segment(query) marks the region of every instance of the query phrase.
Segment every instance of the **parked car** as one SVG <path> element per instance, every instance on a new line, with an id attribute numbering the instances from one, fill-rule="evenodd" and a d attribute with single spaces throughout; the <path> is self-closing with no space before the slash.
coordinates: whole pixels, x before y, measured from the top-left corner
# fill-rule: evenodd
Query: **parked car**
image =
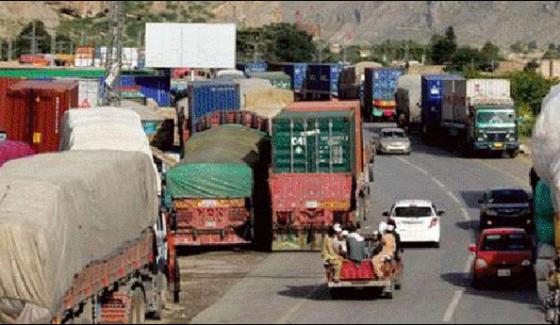
<path id="1" fill-rule="evenodd" d="M 529 228 L 533 226 L 532 207 L 531 201 L 527 192 L 522 189 L 494 189 L 486 192 L 480 202 L 480 229 L 503 227 Z"/>
<path id="2" fill-rule="evenodd" d="M 534 277 L 534 251 L 532 242 L 527 233 L 524 229 L 516 228 L 494 228 L 483 231 L 477 244 L 470 246 L 470 251 L 475 254 L 475 259 L 473 265 L 473 287 L 478 288 L 488 280 L 518 278 L 530 280 L 532 284 Z"/>
<path id="3" fill-rule="evenodd" d="M 384 212 L 383 216 L 393 219 L 396 224 L 396 230 L 400 237 L 402 243 L 431 243 L 438 249 L 440 245 L 441 223 L 441 216 L 445 213 L 442 211 L 438 211 L 435 206 L 431 201 L 423 200 L 402 200 L 396 202 L 388 212 Z M 386 223 L 382 222 L 380 225 L 380 232 L 385 231 Z"/>
<path id="4" fill-rule="evenodd" d="M 392 153 L 411 154 L 412 148 L 411 141 L 404 130 L 400 128 L 386 128 L 381 130 L 377 147 L 377 152 L 384 154 Z"/>

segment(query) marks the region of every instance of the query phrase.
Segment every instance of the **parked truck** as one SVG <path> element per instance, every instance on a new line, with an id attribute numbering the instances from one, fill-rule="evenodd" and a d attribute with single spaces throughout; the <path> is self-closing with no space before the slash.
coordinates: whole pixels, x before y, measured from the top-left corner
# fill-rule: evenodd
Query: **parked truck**
<path id="1" fill-rule="evenodd" d="M 280 62 L 278 63 L 270 63 L 270 71 L 282 71 L 289 75 L 291 79 L 291 88 L 294 92 L 298 99 L 302 94 L 301 93 L 305 82 L 308 65 L 308 63 L 284 62 Z"/>
<path id="2" fill-rule="evenodd" d="M 518 125 L 513 101 L 510 94 L 510 81 L 503 79 L 476 79 L 460 80 L 447 80 L 443 81 L 444 89 L 444 96 L 441 113 L 441 126 L 442 136 L 463 148 L 466 154 L 478 152 L 499 152 L 506 153 L 513 158 L 517 156 L 519 150 Z"/>
<path id="3" fill-rule="evenodd" d="M 325 63 L 321 64 L 309 64 L 307 67 L 306 76 L 302 92 L 304 100 L 329 100 L 334 97 L 338 97 L 338 85 L 339 77 L 343 67 L 343 64 L 333 63 Z"/>
<path id="4" fill-rule="evenodd" d="M 269 182 L 272 204 L 272 214 L 273 250 L 315 250 L 319 249 L 327 229 L 335 223 L 344 225 L 357 224 L 365 219 L 369 200 L 369 187 L 372 175 L 369 163 L 369 151 L 364 146 L 359 101 L 338 101 L 336 102 L 298 102 L 291 104 L 273 120 L 272 131 L 272 164 Z"/>
<path id="5" fill-rule="evenodd" d="M 420 107 L 421 95 L 421 76 L 416 74 L 407 74 L 401 76 L 398 80 L 398 87 L 396 91 L 395 98 L 396 102 L 397 126 L 410 131 L 417 130 L 421 122 L 421 111 Z"/>
<path id="6" fill-rule="evenodd" d="M 402 71 L 398 68 L 365 68 L 364 96 L 363 99 L 364 115 L 365 119 L 369 121 L 373 120 L 378 121 L 391 121 L 396 122 L 396 108 L 395 93 L 397 88 L 398 80 Z"/>
<path id="7" fill-rule="evenodd" d="M 171 279 L 177 279 L 178 266 L 173 263 L 176 255 L 176 247 L 206 247 L 247 245 L 255 242 L 256 236 L 262 234 L 254 230 L 267 228 L 258 222 L 266 222 L 266 217 L 269 206 L 268 191 L 266 184 L 270 152 L 268 136 L 264 133 L 241 125 L 222 125 L 196 134 L 185 144 L 184 157 L 180 164 L 168 171 L 166 175 L 165 199 L 168 230 L 169 270 Z M 172 287 L 176 293 L 180 290 L 179 283 L 173 281 Z"/>
<path id="8" fill-rule="evenodd" d="M 159 316 L 165 303 L 166 289 L 164 243 L 157 230 L 160 224 L 156 179 L 149 157 L 139 152 L 109 151 L 69 151 L 60 153 L 44 154 L 8 162 L 0 170 L 0 250 L 0 322 L 40 323 L 143 323 L 146 315 Z"/>

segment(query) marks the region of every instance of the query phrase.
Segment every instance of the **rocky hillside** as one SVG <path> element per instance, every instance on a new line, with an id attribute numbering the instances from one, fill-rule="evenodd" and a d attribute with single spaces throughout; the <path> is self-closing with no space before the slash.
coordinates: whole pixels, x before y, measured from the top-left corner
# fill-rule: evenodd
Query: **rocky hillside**
<path id="1" fill-rule="evenodd" d="M 313 28 L 323 38 L 335 42 L 361 43 L 366 42 L 374 43 L 387 39 L 405 39 L 428 40 L 433 33 L 443 31 L 449 24 L 454 26 L 460 42 L 477 45 L 490 40 L 504 47 L 516 42 L 536 40 L 542 48 L 553 42 L 558 43 L 560 38 L 560 1 L 375 1 L 368 2 L 338 1 L 329 2 L 323 1 L 294 2 L 272 1 L 191 1 L 187 2 L 171 1 L 142 1 L 140 6 L 130 6 L 143 9 L 137 13 L 131 13 L 128 19 L 139 20 L 138 14 L 160 21 L 191 21 L 203 18 L 218 22 L 234 22 L 247 26 L 257 26 L 273 22 L 296 22 Z M 25 2 L 7 1 L 0 3 L 0 37 L 8 37 L 18 33 L 22 26 L 32 19 L 41 19 L 51 31 L 63 23 L 71 27 L 80 26 L 81 19 L 91 20 L 104 10 L 104 1 L 45 1 Z M 204 12 L 199 18 L 198 12 Z"/>

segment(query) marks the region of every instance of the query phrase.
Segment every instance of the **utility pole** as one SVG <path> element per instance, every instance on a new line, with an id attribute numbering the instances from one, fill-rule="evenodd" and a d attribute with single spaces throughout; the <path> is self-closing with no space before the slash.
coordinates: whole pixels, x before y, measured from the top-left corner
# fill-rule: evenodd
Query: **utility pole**
<path id="1" fill-rule="evenodd" d="M 31 34 L 22 37 L 22 38 L 30 40 L 30 50 L 32 55 L 37 54 L 38 50 L 38 41 L 44 39 L 44 37 L 38 37 L 36 34 L 36 22 L 34 19 L 32 22 L 32 29 Z"/>
<path id="2" fill-rule="evenodd" d="M 13 52 L 12 45 L 12 41 L 10 38 L 8 41 L 8 50 L 7 57 L 8 61 L 11 61 L 12 59 L 12 50 Z"/>
<path id="3" fill-rule="evenodd" d="M 123 1 L 109 1 L 108 4 L 109 10 L 107 47 L 105 65 L 106 75 L 102 100 L 102 104 L 108 106 L 112 105 L 116 106 L 120 106 L 121 95 L 120 90 L 120 78 L 122 66 L 122 40 L 124 21 L 124 8 Z"/>
<path id="4" fill-rule="evenodd" d="M 55 32 L 51 38 L 51 43 L 50 47 L 51 49 L 51 53 L 52 55 L 56 54 L 56 34 Z"/>

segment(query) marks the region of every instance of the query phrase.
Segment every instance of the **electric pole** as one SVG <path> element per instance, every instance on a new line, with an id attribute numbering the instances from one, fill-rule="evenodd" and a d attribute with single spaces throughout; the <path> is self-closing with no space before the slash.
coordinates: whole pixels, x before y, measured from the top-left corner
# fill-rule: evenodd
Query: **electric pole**
<path id="1" fill-rule="evenodd" d="M 122 39 L 124 22 L 123 1 L 109 1 L 108 4 L 109 11 L 107 49 L 105 63 L 106 76 L 104 86 L 104 91 L 102 100 L 102 104 L 108 106 L 120 106 L 121 95 L 120 90 L 120 78 L 122 66 Z"/>
<path id="2" fill-rule="evenodd" d="M 37 54 L 38 50 L 38 41 L 44 39 L 44 37 L 38 37 L 36 34 L 36 22 L 34 19 L 32 22 L 32 30 L 30 34 L 28 35 L 23 36 L 22 38 L 30 40 L 30 51 L 33 55 Z"/>

